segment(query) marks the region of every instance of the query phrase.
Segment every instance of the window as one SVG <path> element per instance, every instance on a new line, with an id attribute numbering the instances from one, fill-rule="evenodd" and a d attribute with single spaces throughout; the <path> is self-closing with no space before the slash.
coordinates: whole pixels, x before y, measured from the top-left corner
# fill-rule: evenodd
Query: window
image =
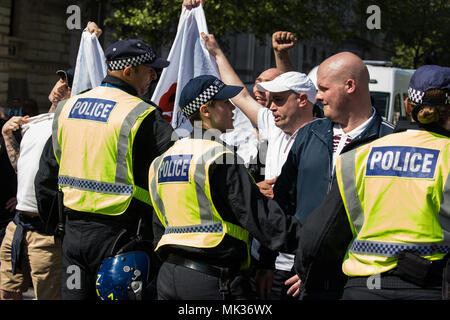
<path id="1" fill-rule="evenodd" d="M 402 102 L 400 94 L 398 92 L 395 97 L 393 114 L 392 123 L 395 124 L 399 121 L 401 114 L 401 108 Z"/>
<path id="2" fill-rule="evenodd" d="M 373 105 L 379 114 L 385 118 L 386 120 L 387 116 L 388 109 L 390 98 L 390 97 L 389 93 L 385 92 L 370 92 Z"/>

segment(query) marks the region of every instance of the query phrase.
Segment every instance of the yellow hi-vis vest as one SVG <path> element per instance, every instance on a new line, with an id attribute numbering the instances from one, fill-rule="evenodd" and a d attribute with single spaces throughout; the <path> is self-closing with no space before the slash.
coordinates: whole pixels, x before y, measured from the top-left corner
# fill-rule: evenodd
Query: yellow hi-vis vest
<path id="1" fill-rule="evenodd" d="M 246 243 L 248 249 L 248 231 L 239 226 L 223 220 L 212 201 L 209 177 L 209 170 L 212 163 L 221 161 L 228 155 L 234 154 L 220 143 L 208 140 L 186 138 L 176 142 L 168 151 L 153 161 L 149 171 L 149 187 L 152 203 L 159 219 L 165 228 L 165 232 L 155 250 L 165 245 L 177 245 L 201 248 L 209 248 L 216 247 L 222 240 L 226 234 Z M 250 255 L 242 267 L 248 267 Z"/>
<path id="2" fill-rule="evenodd" d="M 409 130 L 405 132 L 388 135 L 369 144 L 343 154 L 336 162 L 336 177 L 354 238 L 348 249 L 343 262 L 343 272 L 350 276 L 367 276 L 388 271 L 396 267 L 399 253 L 403 251 L 414 251 L 429 260 L 441 260 L 450 250 L 450 139 L 431 132 L 415 130 Z"/>
<path id="3" fill-rule="evenodd" d="M 70 98 L 65 103 L 58 106 L 53 123 L 53 144 L 55 156 L 59 164 L 58 183 L 64 194 L 64 205 L 69 208 L 78 211 L 109 215 L 118 215 L 123 213 L 128 207 L 133 197 L 150 204 L 150 197 L 148 191 L 135 185 L 134 181 L 132 163 L 132 153 L 135 136 L 142 122 L 155 108 L 142 100 L 115 87 L 99 86 L 87 92 Z"/>

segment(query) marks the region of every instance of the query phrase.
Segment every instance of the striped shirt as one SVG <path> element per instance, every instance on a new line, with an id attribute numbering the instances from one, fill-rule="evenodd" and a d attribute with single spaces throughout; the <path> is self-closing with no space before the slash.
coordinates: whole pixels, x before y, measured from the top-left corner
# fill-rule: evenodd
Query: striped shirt
<path id="1" fill-rule="evenodd" d="M 364 131 L 365 131 L 375 114 L 375 109 L 373 109 L 372 116 L 362 124 L 356 128 L 349 132 L 345 133 L 342 128 L 340 124 L 335 123 L 333 127 L 333 172 L 334 174 L 334 169 L 337 158 L 342 151 L 345 146 L 350 143 L 353 139 L 357 137 Z"/>

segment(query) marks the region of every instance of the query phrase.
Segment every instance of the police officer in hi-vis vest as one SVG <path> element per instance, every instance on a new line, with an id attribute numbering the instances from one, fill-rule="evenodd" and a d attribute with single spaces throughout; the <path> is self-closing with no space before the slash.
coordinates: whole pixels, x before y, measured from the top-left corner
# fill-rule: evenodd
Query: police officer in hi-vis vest
<path id="1" fill-rule="evenodd" d="M 239 273 L 249 265 L 249 232 L 256 237 L 265 237 L 259 219 L 265 219 L 267 199 L 261 194 L 243 163 L 219 138 L 221 134 L 233 128 L 233 106 L 229 99 L 235 96 L 241 91 L 242 87 L 226 85 L 214 76 L 204 75 L 190 80 L 182 90 L 179 105 L 183 112 L 190 120 L 194 127 L 191 136 L 178 141 L 166 152 L 154 160 L 150 168 L 149 177 L 151 199 L 158 218 L 153 219 L 154 229 L 160 229 L 160 239 L 156 247 L 157 253 L 164 261 L 157 276 L 158 299 L 195 300 L 210 300 L 248 298 L 248 285 Z M 284 229 L 274 221 L 266 224 L 277 228 Z M 271 239 L 271 235 L 266 233 L 266 238 Z M 280 239 L 277 244 L 284 243 Z"/>
<path id="2" fill-rule="evenodd" d="M 142 41 L 133 39 L 126 39 L 117 42 L 108 47 L 105 52 L 108 68 L 108 74 L 101 85 L 86 92 L 72 97 L 59 105 L 56 112 L 53 127 L 53 151 L 59 165 L 58 184 L 64 195 L 64 202 L 66 217 L 65 234 L 63 244 L 63 266 L 62 299 L 96 299 L 96 273 L 101 263 L 110 253 L 113 246 L 120 247 L 116 241 L 126 241 L 136 234 L 140 220 L 150 218 L 147 224 L 147 236 L 151 237 L 151 204 L 148 189 L 148 169 L 153 159 L 164 152 L 173 144 L 172 137 L 173 130 L 169 123 L 165 120 L 157 107 L 140 99 L 148 90 L 150 83 L 157 79 L 157 72 L 169 65 L 168 61 L 157 57 L 151 47 Z"/>
<path id="3" fill-rule="evenodd" d="M 440 299 L 448 296 L 450 235 L 450 68 L 427 64 L 417 69 L 410 81 L 406 110 L 412 109 L 412 115 L 418 127 L 389 135 L 341 155 L 336 164 L 336 180 L 328 196 L 302 227 L 296 261 L 296 270 L 300 278 L 289 290 L 308 293 L 308 281 L 325 273 L 333 267 L 340 268 L 349 278 L 344 289 L 343 299 Z"/>

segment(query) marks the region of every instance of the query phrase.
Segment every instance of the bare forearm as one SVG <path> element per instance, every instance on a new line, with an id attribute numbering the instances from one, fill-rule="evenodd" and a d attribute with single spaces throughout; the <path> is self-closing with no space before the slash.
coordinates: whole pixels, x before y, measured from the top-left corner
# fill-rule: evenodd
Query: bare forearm
<path id="1" fill-rule="evenodd" d="M 294 68 L 291 61 L 288 51 L 274 51 L 275 58 L 276 64 L 276 68 L 283 72 L 284 73 L 285 72 L 294 71 Z"/>
<path id="2" fill-rule="evenodd" d="M 276 63 L 276 68 L 283 72 L 295 71 L 291 61 L 288 51 L 294 47 L 297 40 L 295 36 L 292 32 L 286 31 L 278 31 L 273 33 L 272 38 L 272 45 L 274 52 Z"/>
<path id="3" fill-rule="evenodd" d="M 232 100 L 235 105 L 242 110 L 242 111 L 250 120 L 256 127 L 257 124 L 258 112 L 261 107 L 253 98 L 248 90 L 244 84 L 238 76 L 229 62 L 225 55 L 220 51 L 216 56 L 216 60 L 222 81 L 227 84 L 230 85 L 242 86 L 244 88 L 239 95 L 235 96 Z"/>
<path id="4" fill-rule="evenodd" d="M 15 139 L 14 135 L 10 134 L 12 135 L 3 135 L 5 143 L 5 147 L 11 164 L 15 171 L 17 172 L 17 162 L 19 157 L 20 151 L 20 146 L 16 139 Z"/>

